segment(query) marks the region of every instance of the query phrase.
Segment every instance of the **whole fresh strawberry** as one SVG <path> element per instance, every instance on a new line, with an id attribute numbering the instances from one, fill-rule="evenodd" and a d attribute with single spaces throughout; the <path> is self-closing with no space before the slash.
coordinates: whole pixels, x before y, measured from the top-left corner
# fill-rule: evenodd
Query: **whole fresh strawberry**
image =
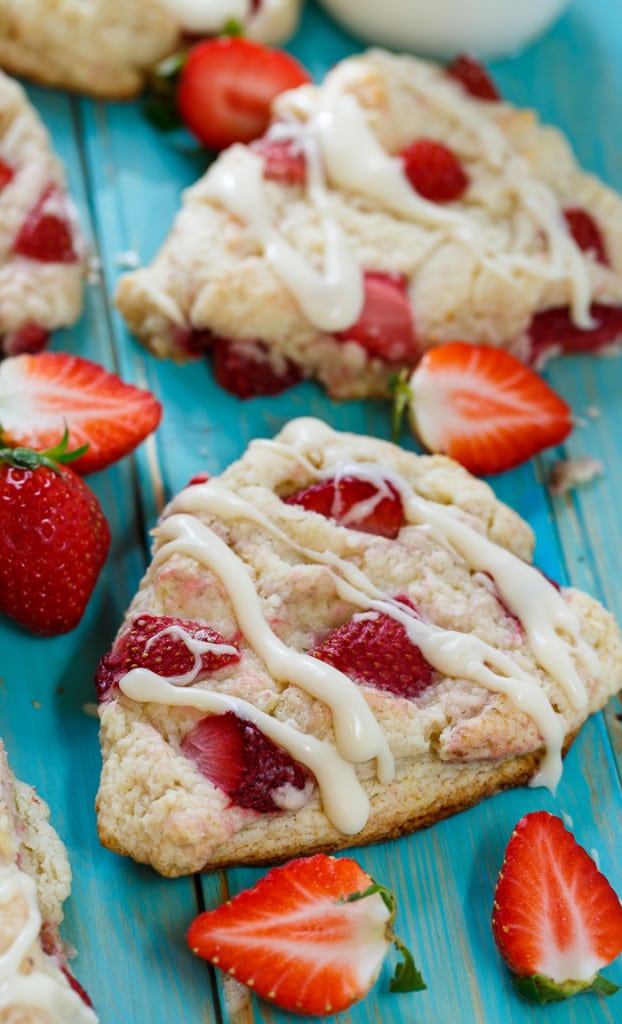
<path id="1" fill-rule="evenodd" d="M 81 452 L 68 452 L 66 435 L 56 448 L 41 452 L 20 448 L 0 448 L 0 611 L 33 633 L 44 635 L 58 635 L 72 630 L 80 621 L 107 556 L 110 543 L 109 528 L 96 496 L 67 464 Z"/>
<path id="2" fill-rule="evenodd" d="M 523 996 L 540 1003 L 561 1000 L 583 991 L 594 991 L 604 995 L 612 995 L 619 988 L 599 974 L 600 969 L 614 960 L 622 951 L 622 905 L 614 890 L 588 854 L 578 843 L 559 818 L 547 812 L 535 812 L 526 815 L 516 825 L 509 842 L 496 888 L 492 916 L 492 931 L 500 954 L 513 973 L 515 986 Z"/>
<path id="3" fill-rule="evenodd" d="M 390 987 L 392 991 L 417 991 L 426 987 L 407 949 L 394 935 L 395 900 L 392 893 L 377 883 L 351 858 L 334 858 L 321 853 L 311 857 L 295 859 L 266 873 L 254 887 L 243 891 L 218 908 L 199 915 L 188 930 L 187 940 L 192 950 L 251 988 L 260 996 L 293 1013 L 323 1015 L 339 1013 L 365 996 L 376 980 L 385 957 L 392 944 L 403 954 Z"/>

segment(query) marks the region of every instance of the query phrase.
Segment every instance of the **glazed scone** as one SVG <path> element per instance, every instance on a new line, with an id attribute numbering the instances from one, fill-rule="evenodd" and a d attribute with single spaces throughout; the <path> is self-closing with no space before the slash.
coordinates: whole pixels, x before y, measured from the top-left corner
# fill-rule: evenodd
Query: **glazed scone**
<path id="1" fill-rule="evenodd" d="M 440 66 L 411 57 L 374 50 L 346 59 L 329 71 L 322 85 L 306 85 L 276 97 L 269 134 L 259 143 L 230 147 L 186 193 L 171 231 L 152 264 L 121 277 L 115 298 L 131 332 L 157 355 L 181 359 L 212 349 L 217 381 L 243 398 L 259 389 L 275 392 L 302 377 L 317 378 L 334 398 L 386 395 L 396 370 L 413 365 L 428 346 L 457 339 L 507 348 L 525 360 L 574 331 L 588 344 L 602 308 L 614 309 L 618 331 L 622 324 L 622 201 L 613 191 L 580 169 L 561 133 L 541 125 L 533 112 L 470 95 L 460 80 Z M 551 309 L 565 321 L 548 327 Z M 246 369 L 248 395 L 239 383 Z"/>
<path id="2" fill-rule="evenodd" d="M 103 765 L 97 803 L 99 835 L 104 845 L 171 876 L 227 865 L 260 863 L 388 839 L 431 824 L 507 787 L 531 783 L 556 788 L 563 756 L 580 727 L 622 685 L 622 644 L 615 621 L 596 601 L 572 588 L 559 589 L 531 564 L 532 528 L 495 497 L 489 486 L 443 456 L 418 456 L 387 442 L 335 431 L 317 419 L 293 420 L 273 440 L 255 439 L 241 458 L 217 477 L 190 485 L 171 501 L 155 531 L 154 557 L 110 651 L 101 660 L 97 674 Z"/>
<path id="3" fill-rule="evenodd" d="M 185 31 L 200 31 L 196 10 L 201 7 L 204 19 L 201 23 L 208 31 L 219 31 L 230 18 L 241 21 L 249 35 L 267 42 L 281 42 L 293 31 L 297 22 L 300 0 L 263 0 L 254 10 L 248 0 L 194 0 L 30 0 L 0 0 L 0 67 L 12 73 L 45 84 L 112 99 L 128 98 L 140 92 L 153 65 L 182 46 Z"/>
<path id="4" fill-rule="evenodd" d="M 20 85 L 0 71 L 0 354 L 7 355 L 39 350 L 45 344 L 49 331 L 72 325 L 81 315 L 86 264 L 86 248 L 73 204 L 67 195 L 64 168 L 52 149 L 48 132 Z"/>
<path id="5" fill-rule="evenodd" d="M 71 874 L 64 846 L 49 822 L 49 809 L 32 788 L 16 779 L 9 767 L 4 746 L 0 742 L 0 1024 L 96 1024 L 97 1018 L 84 992 L 69 972 L 67 951 L 58 931 L 63 918 L 63 904 L 70 894 Z"/>

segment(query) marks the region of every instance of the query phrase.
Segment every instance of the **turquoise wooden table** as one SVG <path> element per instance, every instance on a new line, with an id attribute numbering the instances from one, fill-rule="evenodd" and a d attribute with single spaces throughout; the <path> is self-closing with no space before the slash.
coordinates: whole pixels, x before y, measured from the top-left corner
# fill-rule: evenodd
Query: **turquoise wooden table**
<path id="1" fill-rule="evenodd" d="M 176 137 L 162 137 L 145 122 L 139 104 L 104 105 L 33 87 L 30 92 L 68 166 L 71 186 L 102 268 L 99 280 L 89 285 L 84 316 L 76 329 L 56 335 L 53 347 L 86 355 L 156 393 L 165 404 L 162 426 L 134 457 L 90 479 L 110 520 L 114 541 L 108 563 L 81 626 L 64 638 L 34 639 L 6 622 L 0 623 L 0 729 L 16 773 L 38 787 L 69 850 L 74 872 L 73 896 L 67 908 L 64 937 L 80 950 L 73 968 L 91 995 L 104 1024 L 202 1024 L 207 1021 L 244 1024 L 298 1020 L 257 1002 L 236 1008 L 206 966 L 187 951 L 183 936 L 194 915 L 255 879 L 259 873 L 247 870 L 170 881 L 98 847 L 93 804 L 100 769 L 92 679 L 98 659 L 110 643 L 147 562 L 150 530 L 164 501 L 200 469 L 218 473 L 255 436 L 270 436 L 291 416 L 310 412 L 339 427 L 390 436 L 390 412 L 384 403 L 332 403 L 314 385 L 303 385 L 278 398 L 242 402 L 217 390 L 206 364 L 177 367 L 156 361 L 130 339 L 109 301 L 126 252 L 134 251 L 146 262 L 163 240 L 182 190 L 203 169 L 199 154 Z M 622 992 L 608 1001 L 591 996 L 540 1009 L 519 1001 L 495 953 L 489 925 L 493 886 L 514 823 L 529 810 L 546 808 L 571 820 L 578 840 L 595 854 L 617 891 L 622 894 L 622 733 L 619 702 L 615 702 L 589 723 L 572 749 L 556 797 L 545 790 L 525 789 L 505 794 L 432 829 L 400 841 L 354 852 L 366 869 L 401 895 L 397 929 L 413 950 L 429 988 L 418 995 L 388 995 L 388 966 L 370 996 L 338 1021 L 356 1024 L 525 1024 L 545 1020 L 551 1024 L 603 1024 L 622 1020 Z M 549 574 L 595 594 L 622 620 L 622 559 L 620 498 L 622 455 L 619 438 L 622 359 L 584 356 L 550 363 L 546 375 L 571 404 L 580 422 L 565 446 L 566 455 L 593 455 L 605 463 L 606 474 L 568 496 L 552 499 L 545 483 L 557 451 L 492 481 L 497 493 L 531 522 L 537 534 L 537 563 Z M 532 106 L 567 132 L 583 165 L 622 190 L 622 20 L 607 0 L 575 0 L 555 28 L 523 54 L 490 65 L 503 94 L 511 101 Z M 309 2 L 292 49 L 318 78 L 332 62 L 360 47 Z M 622 985 L 622 960 L 607 973 Z"/>

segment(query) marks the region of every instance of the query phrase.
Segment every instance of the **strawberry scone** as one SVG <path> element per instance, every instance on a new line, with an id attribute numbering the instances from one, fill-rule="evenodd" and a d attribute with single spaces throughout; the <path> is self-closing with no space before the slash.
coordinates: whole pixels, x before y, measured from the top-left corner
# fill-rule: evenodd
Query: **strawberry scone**
<path id="1" fill-rule="evenodd" d="M 28 351 L 38 351 L 46 344 L 49 332 L 73 324 L 81 313 L 86 260 L 86 249 L 74 207 L 66 192 L 64 168 L 52 150 L 47 130 L 19 84 L 0 71 L 0 355 L 10 355 Z"/>
<path id="2" fill-rule="evenodd" d="M 300 0 L 134 0 L 54 0 L 0 0 L 0 68 L 41 83 L 111 99 L 128 98 L 138 93 L 155 64 L 178 49 L 193 34 L 202 35 L 220 31 L 229 23 L 237 21 L 249 36 L 271 43 L 281 42 L 294 31 L 299 16 Z"/>
<path id="3" fill-rule="evenodd" d="M 273 440 L 254 440 L 244 455 L 217 477 L 188 485 L 167 507 L 155 531 L 154 557 L 110 651 L 101 660 L 97 674 L 103 765 L 97 804 L 100 838 L 106 846 L 171 876 L 217 866 L 268 862 L 320 850 L 331 851 L 398 836 L 429 825 L 507 787 L 527 784 L 557 786 L 564 754 L 583 723 L 622 686 L 622 639 L 613 618 L 596 601 L 572 588 L 559 588 L 531 564 L 532 528 L 495 497 L 490 487 L 444 456 L 418 456 L 388 442 L 336 431 L 312 417 L 290 422 Z"/>
<path id="4" fill-rule="evenodd" d="M 64 846 L 49 822 L 49 809 L 31 787 L 17 780 L 9 768 L 4 747 L 0 740 L 0 1024 L 96 1024 L 97 1020 L 88 997 L 68 968 L 68 953 L 58 931 L 63 918 L 63 905 L 70 893 L 71 873 Z"/>
<path id="5" fill-rule="evenodd" d="M 186 194 L 171 231 L 152 264 L 122 277 L 116 301 L 131 331 L 157 355 L 183 359 L 211 349 L 218 383 L 241 396 L 277 392 L 303 377 L 317 378 L 336 399 L 387 394 L 395 371 L 414 364 L 426 348 L 456 338 L 509 349 L 526 361 L 535 359 L 544 348 L 591 347 L 615 340 L 622 327 L 622 201 L 612 190 L 579 168 L 566 140 L 557 130 L 542 126 L 533 112 L 502 101 L 481 68 L 464 59 L 447 68 L 412 57 L 372 50 L 344 60 L 329 71 L 322 84 L 305 85 L 276 97 L 270 129 L 259 142 L 229 147 Z"/>

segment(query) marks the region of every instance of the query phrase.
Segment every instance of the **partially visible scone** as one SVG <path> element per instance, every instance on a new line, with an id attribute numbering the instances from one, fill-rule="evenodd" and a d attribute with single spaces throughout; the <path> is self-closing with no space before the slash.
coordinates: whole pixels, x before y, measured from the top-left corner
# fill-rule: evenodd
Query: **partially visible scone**
<path id="1" fill-rule="evenodd" d="M 15 778 L 8 765 L 4 747 L 0 740 L 0 1023 L 6 1024 L 96 1024 L 97 1019 L 85 993 L 69 972 L 67 951 L 58 932 L 63 917 L 63 905 L 70 893 L 71 873 L 64 846 L 48 820 L 49 810 L 33 789 Z"/>
<path id="2" fill-rule="evenodd" d="M 167 239 L 151 265 L 125 275 L 118 285 L 117 304 L 131 331 L 157 355 L 182 359 L 211 349 L 218 383 L 240 395 L 275 392 L 302 377 L 317 378 L 337 398 L 387 394 L 395 371 L 415 364 L 425 348 L 454 338 L 506 348 L 528 361 L 551 345 L 578 347 L 601 343 L 604 322 L 608 339 L 622 332 L 622 201 L 612 190 L 579 168 L 562 133 L 541 125 L 532 111 L 471 95 L 461 81 L 443 67 L 411 57 L 374 50 L 344 60 L 329 71 L 322 85 L 306 85 L 276 97 L 269 134 L 257 144 L 228 148 L 183 198 L 183 205 Z"/>
<path id="3" fill-rule="evenodd" d="M 572 588 L 560 589 L 531 565 L 532 529 L 478 480 L 445 457 L 417 456 L 387 442 L 335 431 L 313 418 L 292 421 L 272 440 L 254 440 L 243 457 L 219 476 L 187 487 L 171 502 L 156 529 L 153 560 L 114 643 L 97 670 L 103 765 L 97 805 L 100 838 L 106 846 L 171 875 L 238 863 L 252 864 L 391 838 L 428 825 L 506 787 L 532 783 L 556 787 L 565 751 L 583 723 L 622 685 L 622 641 L 614 620 L 596 601 Z"/>
<path id="4" fill-rule="evenodd" d="M 72 325 L 81 314 L 86 260 L 86 250 L 74 207 L 66 192 L 64 168 L 52 150 L 47 130 L 19 84 L 0 71 L 0 354 L 9 355 L 43 348 L 50 331 Z"/>
<path id="5" fill-rule="evenodd" d="M 198 29 L 197 4 L 181 0 L 31 0 L 0 0 L 0 68 L 41 83 L 113 99 L 129 98 L 139 92 L 149 72 L 157 62 L 181 47 L 186 29 Z M 245 25 L 247 34 L 267 42 L 280 42 L 294 31 L 301 0 L 264 0 L 256 7 L 247 0 L 230 0 L 226 3 L 203 0 L 202 21 L 211 31 L 220 31 L 231 17 Z"/>

